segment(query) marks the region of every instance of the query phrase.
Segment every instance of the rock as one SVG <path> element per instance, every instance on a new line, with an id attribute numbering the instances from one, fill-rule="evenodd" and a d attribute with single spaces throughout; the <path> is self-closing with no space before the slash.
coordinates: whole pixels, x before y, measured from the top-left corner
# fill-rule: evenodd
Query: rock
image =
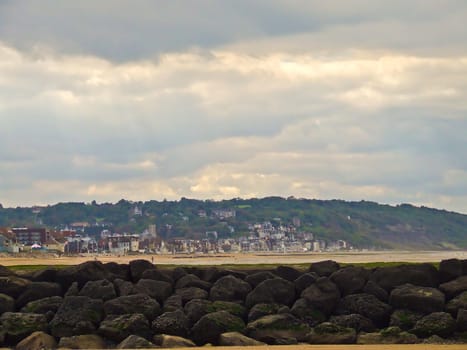
<path id="1" fill-rule="evenodd" d="M 464 271 L 464 262 L 461 260 L 453 258 L 455 259 L 449 259 L 441 261 L 439 267 L 440 280 L 442 284 L 443 283 L 450 281 L 459 277 L 467 273 L 467 271 Z"/>
<path id="2" fill-rule="evenodd" d="M 320 277 L 316 282 L 306 289 L 301 293 L 301 297 L 305 299 L 315 308 L 321 311 L 327 315 L 330 315 L 334 310 L 338 303 L 340 299 L 340 292 L 338 288 L 331 280 L 326 277 Z"/>
<path id="3" fill-rule="evenodd" d="M 103 349 L 107 348 L 105 340 L 98 335 L 94 334 L 83 334 L 85 335 L 80 335 L 60 338 L 58 346 L 59 348 L 80 349 Z"/>
<path id="4" fill-rule="evenodd" d="M 194 342 L 188 339 L 181 337 L 169 335 L 162 334 L 160 335 L 155 335 L 154 338 L 154 343 L 161 347 L 162 348 L 176 348 L 195 347 L 196 345 Z"/>
<path id="5" fill-rule="evenodd" d="M 14 275 L 14 272 L 12 271 L 8 268 L 2 265 L 0 265 L 0 277 L 5 277 Z"/>
<path id="6" fill-rule="evenodd" d="M 50 321 L 61 305 L 63 301 L 63 298 L 59 296 L 52 296 L 54 297 L 49 297 L 29 302 L 29 303 L 24 306 L 20 311 L 24 313 L 28 313 L 45 314 L 48 321 Z"/>
<path id="7" fill-rule="evenodd" d="M 153 269 L 148 269 L 144 271 L 141 275 L 140 279 L 150 279 L 159 281 L 163 281 L 169 283 L 170 283 L 172 286 L 174 282 L 172 277 L 168 271 L 163 271 L 156 268 L 151 268 Z"/>
<path id="8" fill-rule="evenodd" d="M 195 287 L 190 287 L 188 288 L 184 288 L 176 290 L 175 293 L 180 296 L 184 305 L 191 300 L 196 299 L 207 299 L 208 297 L 208 292 L 203 289 Z"/>
<path id="9" fill-rule="evenodd" d="M 443 293 L 434 288 L 417 286 L 410 284 L 405 284 L 392 290 L 389 300 L 390 305 L 397 309 L 407 309 L 426 314 L 444 310 L 445 297 Z"/>
<path id="10" fill-rule="evenodd" d="M 182 277 L 188 274 L 188 272 L 182 267 L 177 267 L 172 270 L 172 277 L 175 282 L 179 280 Z"/>
<path id="11" fill-rule="evenodd" d="M 131 282 L 120 279 L 115 279 L 113 283 L 117 294 L 119 296 L 126 296 L 131 295 L 138 294 L 138 292 L 133 283 Z"/>
<path id="12" fill-rule="evenodd" d="M 184 309 L 185 313 L 187 316 L 191 324 L 193 324 L 197 322 L 200 318 L 210 312 L 212 303 L 211 301 L 203 299 L 193 299 L 191 300 L 185 304 Z"/>
<path id="13" fill-rule="evenodd" d="M 353 294 L 343 297 L 339 303 L 336 313 L 341 314 L 350 314 L 357 313 L 371 320 L 376 326 L 381 327 L 386 326 L 392 309 L 389 305 L 382 302 L 373 295 L 369 294 L 361 293 L 359 294 Z"/>
<path id="14" fill-rule="evenodd" d="M 53 268 L 47 268 L 43 270 L 35 271 L 32 275 L 30 279 L 35 282 L 55 282 L 56 278 L 57 270 Z"/>
<path id="15" fill-rule="evenodd" d="M 247 314 L 247 309 L 242 305 L 237 303 L 224 301 L 214 301 L 208 308 L 208 312 L 226 311 L 235 316 L 237 316 L 243 319 L 245 319 L 245 318 Z"/>
<path id="16" fill-rule="evenodd" d="M 157 334 L 165 334 L 178 336 L 186 338 L 188 336 L 190 328 L 190 322 L 188 318 L 182 310 L 178 310 L 171 312 L 167 312 L 163 314 L 158 317 L 153 321 L 152 326 L 153 331 Z"/>
<path id="17" fill-rule="evenodd" d="M 360 333 L 357 338 L 357 344 L 414 344 L 419 343 L 419 339 L 415 335 L 401 330 L 397 327 L 389 327 L 379 332 L 371 333 Z"/>
<path id="18" fill-rule="evenodd" d="M 307 338 L 308 343 L 313 344 L 352 344 L 356 342 L 357 334 L 355 330 L 356 329 L 343 327 L 339 325 L 329 322 L 325 322 L 318 325 L 312 329 Z"/>
<path id="19" fill-rule="evenodd" d="M 264 316 L 275 314 L 277 314 L 279 309 L 284 305 L 282 305 L 274 303 L 261 303 L 254 305 L 250 310 L 248 316 L 248 322 L 251 322 Z"/>
<path id="20" fill-rule="evenodd" d="M 46 331 L 48 326 L 46 318 L 43 314 L 31 314 L 23 313 L 5 312 L 0 317 L 0 328 L 5 336 L 5 344 L 14 345 L 28 336 L 32 333 L 38 331 Z"/>
<path id="21" fill-rule="evenodd" d="M 5 294 L 15 299 L 26 290 L 27 287 L 32 281 L 12 275 L 7 277 L 0 277 L 0 293 Z"/>
<path id="22" fill-rule="evenodd" d="M 65 292 L 64 297 L 75 296 L 79 296 L 79 287 L 77 282 L 73 282 L 69 287 L 67 291 Z"/>
<path id="23" fill-rule="evenodd" d="M 135 295 L 124 296 L 113 299 L 108 301 L 104 303 L 104 310 L 106 315 L 120 315 L 125 314 L 140 313 L 144 315 L 150 322 L 161 313 L 161 309 L 159 304 L 156 300 L 151 298 L 145 294 L 133 294 Z"/>
<path id="24" fill-rule="evenodd" d="M 310 285 L 314 284 L 319 277 L 316 273 L 313 273 L 309 272 L 304 274 L 303 274 L 294 281 L 294 284 L 298 295 L 299 295 L 303 292 L 302 291 L 309 287 Z"/>
<path id="25" fill-rule="evenodd" d="M 461 276 L 456 279 L 449 282 L 444 283 L 439 286 L 439 288 L 446 296 L 448 300 L 453 298 L 463 292 L 467 291 L 467 276 Z"/>
<path id="26" fill-rule="evenodd" d="M 116 342 L 121 342 L 130 335 L 137 335 L 147 339 L 151 337 L 152 333 L 147 319 L 143 314 L 133 313 L 135 314 L 113 315 L 107 316 L 100 324 L 98 332 L 103 337 Z"/>
<path id="27" fill-rule="evenodd" d="M 377 268 L 370 274 L 370 279 L 386 290 L 389 291 L 398 286 L 409 283 L 417 286 L 434 287 L 438 287 L 439 275 L 438 270 L 433 265 L 426 263 L 422 264 L 410 264 Z"/>
<path id="28" fill-rule="evenodd" d="M 134 260 L 130 261 L 129 266 L 131 280 L 135 283 L 138 282 L 141 277 L 142 279 L 142 274 L 147 270 L 152 270 L 156 267 L 150 262 L 146 260 L 142 259 L 136 259 L 138 260 Z"/>
<path id="29" fill-rule="evenodd" d="M 182 288 L 195 287 L 203 289 L 207 291 L 209 291 L 212 285 L 211 283 L 202 280 L 197 276 L 193 274 L 187 274 L 178 279 L 178 280 L 175 285 L 175 288 L 178 289 Z"/>
<path id="30" fill-rule="evenodd" d="M 20 308 L 27 304 L 28 302 L 53 296 L 62 296 L 62 291 L 61 287 L 58 283 L 48 282 L 31 282 L 26 288 L 22 294 L 17 298 L 16 303 L 16 307 Z"/>
<path id="31" fill-rule="evenodd" d="M 210 290 L 209 299 L 215 301 L 238 301 L 243 302 L 250 291 L 251 293 L 251 286 L 246 282 L 242 280 L 231 275 L 227 275 L 217 280 L 214 284 Z"/>
<path id="32" fill-rule="evenodd" d="M 278 266 L 273 272 L 275 275 L 279 277 L 289 281 L 292 282 L 294 281 L 302 275 L 302 273 L 296 269 L 289 266 Z"/>
<path id="33" fill-rule="evenodd" d="M 281 278 L 274 278 L 265 280 L 259 284 L 256 288 L 247 295 L 245 303 L 248 308 L 252 308 L 255 304 L 264 303 L 280 303 L 284 305 L 291 306 L 295 300 L 295 287 L 293 283 L 289 281 L 285 280 Z"/>
<path id="34" fill-rule="evenodd" d="M 135 286 L 135 288 L 138 293 L 145 294 L 156 300 L 162 304 L 172 293 L 172 285 L 168 282 L 146 279 L 140 279 Z"/>
<path id="35" fill-rule="evenodd" d="M 192 328 L 191 332 L 193 340 L 196 344 L 201 345 L 208 343 L 216 344 L 217 346 L 220 334 L 233 331 L 242 333 L 246 329 L 243 320 L 225 311 L 217 311 L 219 312 L 210 313 L 203 316 Z"/>
<path id="36" fill-rule="evenodd" d="M 228 332 L 220 335 L 219 340 L 219 345 L 222 346 L 254 346 L 267 345 L 264 343 L 248 337 L 238 332 Z"/>
<path id="37" fill-rule="evenodd" d="M 245 281 L 251 285 L 254 288 L 259 284 L 265 280 L 270 279 L 277 277 L 272 273 L 268 271 L 261 271 L 248 275 L 245 279 Z"/>
<path id="38" fill-rule="evenodd" d="M 175 311 L 179 309 L 183 309 L 183 304 L 181 296 L 177 295 L 171 295 L 164 301 L 163 308 L 163 312 L 166 312 Z"/>
<path id="39" fill-rule="evenodd" d="M 202 279 L 208 282 L 214 283 L 215 282 L 219 279 L 225 276 L 230 275 L 240 279 L 245 280 L 247 274 L 243 272 L 239 271 L 238 271 L 219 269 L 216 267 L 212 267 L 202 271 L 201 272 L 202 277 L 200 276 Z M 192 271 L 192 273 L 198 274 L 196 272 Z"/>
<path id="40" fill-rule="evenodd" d="M 65 297 L 63 301 L 49 325 L 52 335 L 56 337 L 69 337 L 75 335 L 79 335 L 93 333 L 97 328 L 103 317 L 103 302 L 100 300 L 82 296 L 72 296 L 70 297 Z"/>
<path id="41" fill-rule="evenodd" d="M 57 344 L 54 338 L 50 335 L 42 331 L 36 331 L 31 334 L 22 340 L 16 345 L 15 350 L 51 350 L 57 348 Z"/>
<path id="42" fill-rule="evenodd" d="M 68 290 L 69 286 L 74 282 L 77 282 L 79 288 L 81 288 L 89 281 L 103 280 L 106 279 L 112 281 L 116 277 L 105 268 L 104 264 L 98 261 L 89 261 L 75 266 L 71 266 L 64 269 L 58 270 L 56 276 L 56 282 L 61 284 L 63 290 Z"/>
<path id="43" fill-rule="evenodd" d="M 446 306 L 446 311 L 450 313 L 453 317 L 457 317 L 458 310 L 463 309 L 467 309 L 467 291 L 465 291 L 448 302 Z"/>
<path id="44" fill-rule="evenodd" d="M 462 332 L 467 331 L 467 309 L 460 309 L 457 314 L 457 318 L 456 323 L 457 321 L 457 326 L 458 330 Z"/>
<path id="45" fill-rule="evenodd" d="M 15 300 L 11 297 L 5 294 L 0 294 L 0 315 L 4 313 L 5 312 L 14 312 L 15 310 Z"/>
<path id="46" fill-rule="evenodd" d="M 342 268 L 335 272 L 330 276 L 330 280 L 335 283 L 338 287 L 340 291 L 343 296 L 356 293 L 362 291 L 365 286 L 370 274 L 368 270 L 361 267 L 351 267 Z"/>
<path id="47" fill-rule="evenodd" d="M 247 324 L 247 332 L 248 336 L 260 341 L 270 344 L 276 344 L 273 339 L 295 339 L 298 341 L 302 341 L 306 340 L 307 336 L 311 329 L 308 325 L 294 317 L 292 314 L 277 314 L 265 316 Z"/>
<path id="48" fill-rule="evenodd" d="M 308 300 L 304 298 L 299 298 L 294 304 L 290 312 L 297 318 L 303 321 L 309 325 L 314 326 L 325 321 L 326 321 L 326 315 L 313 306 Z"/>
<path id="49" fill-rule="evenodd" d="M 388 292 L 377 284 L 376 282 L 372 281 L 368 281 L 363 289 L 363 293 L 371 294 L 375 296 L 380 300 L 383 302 L 387 303 L 389 298 L 389 296 Z"/>
<path id="50" fill-rule="evenodd" d="M 456 322 L 453 318 L 449 313 L 441 312 L 436 312 L 428 315 L 417 321 L 413 329 L 409 331 L 419 337 L 424 338 L 434 335 L 437 335 L 441 337 L 446 338 L 453 334 L 457 327 Z"/>
<path id="51" fill-rule="evenodd" d="M 85 296 L 96 299 L 100 299 L 105 301 L 116 298 L 117 296 L 113 283 L 107 280 L 98 280 L 96 281 L 88 281 L 80 291 L 78 295 L 81 296 Z"/>
<path id="52" fill-rule="evenodd" d="M 422 318 L 424 314 L 413 311 L 405 309 L 399 309 L 394 311 L 391 315 L 390 320 L 390 326 L 398 327 L 402 330 L 409 330 L 413 328 L 416 322 Z"/>
<path id="53" fill-rule="evenodd" d="M 319 276 L 323 276 L 327 277 L 338 270 L 339 270 L 340 266 L 337 262 L 330 260 L 324 260 L 326 261 L 315 262 L 317 263 L 312 263 L 310 267 L 309 268 L 309 272 L 313 272 L 317 274 Z"/>
<path id="54" fill-rule="evenodd" d="M 351 328 L 354 329 L 358 332 L 373 332 L 377 329 L 371 320 L 359 314 L 350 314 L 348 315 L 342 315 L 332 316 L 329 321 L 334 324 L 347 328 Z"/>
<path id="55" fill-rule="evenodd" d="M 129 266 L 128 264 L 121 264 L 114 262 L 109 262 L 104 264 L 104 268 L 108 271 L 113 275 L 115 279 L 119 278 L 120 279 L 129 281 L 131 278 Z"/>
<path id="56" fill-rule="evenodd" d="M 116 349 L 142 349 L 153 348 L 157 348 L 157 346 L 146 339 L 137 335 L 130 335 L 117 345 Z"/>

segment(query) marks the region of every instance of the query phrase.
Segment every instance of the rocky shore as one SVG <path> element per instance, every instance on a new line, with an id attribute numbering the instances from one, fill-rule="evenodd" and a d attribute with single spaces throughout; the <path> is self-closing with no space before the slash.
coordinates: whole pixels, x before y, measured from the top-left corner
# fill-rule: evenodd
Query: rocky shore
<path id="1" fill-rule="evenodd" d="M 199 346 L 207 344 L 239 346 L 273 344 L 404 344 L 427 343 L 467 343 L 467 260 L 452 259 L 440 261 L 439 270 L 430 264 L 412 264 L 370 269 L 354 266 L 342 267 L 334 261 L 323 261 L 311 264 L 307 271 L 299 271 L 286 265 L 269 270 L 229 270 L 211 267 L 179 267 L 171 269 L 157 267 L 146 260 L 134 260 L 128 264 L 104 263 L 92 261 L 63 269 L 47 269 L 28 274 L 18 275 L 4 266 L 0 266 L 0 346 L 19 349 L 92 348 L 162 348 Z"/>

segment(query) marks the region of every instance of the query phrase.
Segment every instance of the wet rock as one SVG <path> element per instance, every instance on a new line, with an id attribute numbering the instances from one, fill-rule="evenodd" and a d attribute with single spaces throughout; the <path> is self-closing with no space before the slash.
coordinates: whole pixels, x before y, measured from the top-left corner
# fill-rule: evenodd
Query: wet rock
<path id="1" fill-rule="evenodd" d="M 194 342 L 189 339 L 188 339 L 181 337 L 169 335 L 162 334 L 160 335 L 155 335 L 154 338 L 154 343 L 161 347 L 162 348 L 176 348 L 195 347 L 196 345 Z"/>
<path id="2" fill-rule="evenodd" d="M 126 296 L 135 294 L 139 294 L 133 283 L 131 282 L 120 279 L 115 279 L 113 283 L 117 294 L 119 296 Z"/>
<path id="3" fill-rule="evenodd" d="M 452 316 L 448 313 L 442 312 L 435 312 L 424 317 L 418 321 L 416 323 L 414 327 L 410 332 L 418 336 L 418 337 L 425 338 L 433 335 L 437 335 L 444 338 L 448 337 L 453 334 L 457 327 L 456 322 Z"/>
<path id="4" fill-rule="evenodd" d="M 467 270 L 465 268 L 465 264 L 463 260 L 457 259 L 448 259 L 441 261 L 439 267 L 440 281 L 443 283 L 450 281 L 459 277 L 465 274 L 467 274 Z"/>
<path id="5" fill-rule="evenodd" d="M 202 345 L 207 343 L 218 344 L 219 337 L 222 333 L 231 332 L 233 331 L 243 333 L 245 329 L 245 325 L 243 320 L 225 311 L 219 311 L 217 312 L 209 313 L 202 317 L 192 328 L 191 332 L 194 342 L 199 345 Z"/>
<path id="6" fill-rule="evenodd" d="M 280 303 L 289 306 L 291 306 L 295 300 L 295 287 L 293 283 L 289 281 L 285 280 L 281 278 L 275 278 L 273 279 L 268 279 L 262 282 L 252 291 L 247 295 L 245 303 L 248 308 L 252 308 L 255 304 L 264 303 Z"/>
<path id="7" fill-rule="evenodd" d="M 359 294 L 353 294 L 342 298 L 336 311 L 339 314 L 359 314 L 371 320 L 377 327 L 382 327 L 387 325 L 392 308 L 389 305 L 382 302 L 373 295 L 369 294 L 361 293 Z"/>
<path id="8" fill-rule="evenodd" d="M 11 275 L 7 277 L 0 277 L 0 293 L 5 294 L 16 299 L 20 295 L 26 290 L 31 281 L 26 279 Z"/>
<path id="9" fill-rule="evenodd" d="M 104 264 L 104 268 L 111 273 L 114 277 L 116 279 L 118 278 L 124 280 L 130 280 L 131 278 L 129 266 L 128 264 L 121 264 L 114 262 L 109 262 Z"/>
<path id="10" fill-rule="evenodd" d="M 59 348 L 78 349 L 103 349 L 107 348 L 106 343 L 104 339 L 98 335 L 94 334 L 85 334 L 81 335 L 60 338 L 58 346 Z"/>
<path id="11" fill-rule="evenodd" d="M 251 286 L 246 282 L 241 279 L 235 277 L 231 275 L 228 275 L 223 277 L 216 281 L 210 290 L 209 299 L 215 301 L 238 301 L 243 302 L 250 291 L 251 293 Z"/>
<path id="12" fill-rule="evenodd" d="M 31 313 L 42 314 L 46 315 L 47 321 L 51 321 L 51 320 L 63 302 L 63 298 L 59 296 L 55 296 L 32 301 L 25 305 L 21 310 L 21 312 L 26 313 Z"/>
<path id="13" fill-rule="evenodd" d="M 50 335 L 42 331 L 36 331 L 31 334 L 22 340 L 16 345 L 15 350 L 51 350 L 57 348 L 57 343 L 54 338 Z"/>
<path id="14" fill-rule="evenodd" d="M 351 314 L 347 315 L 339 315 L 330 317 L 330 322 L 346 328 L 350 328 L 354 329 L 358 332 L 372 332 L 376 330 L 375 326 L 371 320 L 359 314 Z"/>
<path id="15" fill-rule="evenodd" d="M 108 301 L 104 303 L 104 310 L 106 315 L 119 315 L 136 313 L 140 313 L 144 315 L 150 322 L 161 313 L 161 309 L 159 304 L 156 300 L 151 298 L 145 294 L 133 294 L 135 295 L 124 296 L 113 299 Z"/>
<path id="16" fill-rule="evenodd" d="M 188 318 L 182 310 L 177 310 L 172 312 L 167 312 L 161 315 L 154 320 L 152 324 L 152 328 L 155 334 L 164 334 L 173 335 L 186 338 L 188 336 L 190 329 L 190 322 Z"/>
<path id="17" fill-rule="evenodd" d="M 90 281 L 86 283 L 80 291 L 78 295 L 81 296 L 85 296 L 96 299 L 100 299 L 106 301 L 117 297 L 117 295 L 113 283 L 107 280 L 99 280 L 95 281 Z"/>
<path id="18" fill-rule="evenodd" d="M 183 304 L 181 296 L 177 295 L 171 295 L 164 301 L 163 308 L 163 312 L 166 312 L 175 311 L 179 309 L 183 309 Z"/>
<path id="19" fill-rule="evenodd" d="M 410 284 L 405 284 L 392 290 L 389 300 L 390 305 L 397 309 L 407 309 L 426 314 L 444 310 L 445 297 L 443 293 L 434 288 L 417 286 Z"/>
<path id="20" fill-rule="evenodd" d="M 355 330 L 356 329 L 343 327 L 339 325 L 329 322 L 325 322 L 320 324 L 313 328 L 307 337 L 308 343 L 313 344 L 353 344 L 356 342 L 357 334 Z"/>
<path id="21" fill-rule="evenodd" d="M 338 288 L 331 280 L 326 277 L 321 277 L 313 284 L 309 287 L 304 290 L 301 294 L 301 298 L 305 299 L 315 308 L 328 315 L 332 313 L 336 307 L 340 299 L 340 292 Z"/>
<path id="22" fill-rule="evenodd" d="M 294 339 L 297 341 L 302 341 L 306 340 L 307 336 L 311 329 L 307 324 L 299 320 L 290 314 L 277 314 L 265 316 L 247 324 L 247 335 L 257 340 L 270 344 L 277 344 L 273 339 Z"/>
<path id="23" fill-rule="evenodd" d="M 47 321 L 44 315 L 40 314 L 19 313 L 11 312 L 5 312 L 0 317 L 0 328 L 4 334 L 5 338 L 5 344 L 14 345 L 28 336 L 32 333 L 38 331 L 47 331 Z"/>
<path id="24" fill-rule="evenodd" d="M 343 296 L 356 293 L 362 291 L 365 286 L 370 274 L 368 270 L 361 267 L 353 267 L 349 267 L 343 268 L 335 272 L 330 276 L 330 280 L 335 283 L 338 287 L 340 291 Z"/>
<path id="25" fill-rule="evenodd" d="M 56 278 L 57 270 L 53 268 L 46 268 L 46 269 L 33 272 L 30 279 L 35 282 L 55 282 Z"/>
<path id="26" fill-rule="evenodd" d="M 79 287 L 77 282 L 73 282 L 69 287 L 67 291 L 65 292 L 64 297 L 74 296 L 78 296 L 79 294 Z"/>
<path id="27" fill-rule="evenodd" d="M 319 276 L 323 276 L 327 277 L 338 270 L 339 270 L 340 266 L 337 262 L 330 260 L 326 260 L 324 261 L 316 262 L 311 264 L 309 268 L 309 272 L 313 272 L 317 274 Z"/>
<path id="28" fill-rule="evenodd" d="M 116 342 L 121 342 L 130 335 L 137 335 L 147 339 L 151 337 L 152 333 L 148 321 L 144 315 L 135 313 L 136 314 L 112 315 L 107 316 L 100 324 L 98 332 L 103 337 Z"/>
<path id="29" fill-rule="evenodd" d="M 190 322 L 192 324 L 196 323 L 201 317 L 209 313 L 211 309 L 212 302 L 208 300 L 204 299 L 193 299 L 186 303 L 184 307 L 184 311 Z"/>
<path id="30" fill-rule="evenodd" d="M 75 266 L 71 266 L 64 269 L 58 270 L 56 276 L 56 282 L 61 284 L 63 290 L 67 290 L 73 282 L 77 282 L 79 288 L 81 288 L 89 281 L 103 280 L 106 279 L 112 281 L 116 277 L 105 268 L 104 264 L 98 261 L 89 261 Z"/>
<path id="31" fill-rule="evenodd" d="M 173 279 L 169 272 L 167 271 L 160 270 L 156 268 L 151 268 L 153 269 L 148 269 L 144 271 L 141 275 L 140 279 L 150 279 L 159 281 L 163 281 L 169 283 L 173 286 Z"/>
<path id="32" fill-rule="evenodd" d="M 145 294 L 156 300 L 162 304 L 172 293 L 172 285 L 168 282 L 146 279 L 141 279 L 136 283 L 135 288 L 138 293 Z"/>
<path id="33" fill-rule="evenodd" d="M 220 335 L 219 340 L 219 345 L 222 346 L 256 346 L 267 345 L 264 343 L 248 337 L 238 332 L 228 332 Z"/>
<path id="34" fill-rule="evenodd" d="M 135 283 L 139 281 L 142 277 L 142 274 L 147 270 L 153 270 L 155 267 L 152 263 L 146 260 L 142 259 L 136 259 L 138 260 L 134 260 L 130 261 L 129 266 L 131 280 Z"/>
<path id="35" fill-rule="evenodd" d="M 411 285 L 430 287 L 437 287 L 439 280 L 439 274 L 437 269 L 433 265 L 425 263 L 426 264 L 410 264 L 376 268 L 371 274 L 369 278 L 387 291 L 391 291 L 395 287 L 410 283 Z"/>
<path id="36" fill-rule="evenodd" d="M 457 322 L 457 327 L 459 331 L 463 332 L 467 331 L 467 309 L 461 309 L 459 310 L 458 310 L 456 322 Z"/>
<path id="37" fill-rule="evenodd" d="M 24 291 L 16 300 L 16 307 L 21 308 L 28 303 L 28 302 L 53 296 L 62 296 L 61 286 L 59 284 L 50 282 L 33 282 L 28 285 Z"/>
<path id="38" fill-rule="evenodd" d="M 130 335 L 117 345 L 116 349 L 140 349 L 157 348 L 157 346 L 146 339 L 137 335 Z"/>

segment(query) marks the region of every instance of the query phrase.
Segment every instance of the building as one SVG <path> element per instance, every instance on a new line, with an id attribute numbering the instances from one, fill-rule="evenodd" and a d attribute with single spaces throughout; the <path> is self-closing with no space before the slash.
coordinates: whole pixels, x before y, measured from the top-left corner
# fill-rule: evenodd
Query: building
<path id="1" fill-rule="evenodd" d="M 233 209 L 216 209 L 212 210 L 212 215 L 222 220 L 222 219 L 233 218 L 231 217 L 236 217 L 236 211 Z"/>
<path id="2" fill-rule="evenodd" d="M 27 228 L 11 228 L 15 236 L 17 243 L 27 246 L 31 246 L 35 244 L 43 245 L 48 239 L 48 233 L 45 228 Z"/>
<path id="3" fill-rule="evenodd" d="M 125 254 L 129 252 L 139 252 L 139 235 L 114 234 L 111 236 L 107 237 L 108 249 L 110 253 L 115 254 Z"/>

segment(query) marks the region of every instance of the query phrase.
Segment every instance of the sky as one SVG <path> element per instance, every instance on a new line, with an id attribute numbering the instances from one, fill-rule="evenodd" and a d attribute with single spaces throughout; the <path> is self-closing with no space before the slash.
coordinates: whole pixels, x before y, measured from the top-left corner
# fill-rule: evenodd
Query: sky
<path id="1" fill-rule="evenodd" d="M 36 0 L 0 0 L 0 203 L 5 207 L 40 205 L 72 201 L 115 202 L 122 198 L 138 201 L 187 198 L 220 199 L 274 196 L 327 199 L 367 200 L 390 204 L 408 203 L 467 213 L 467 2 L 463 0 L 380 1 L 376 0 L 229 0 L 168 1 L 134 0 L 68 1 Z"/>

